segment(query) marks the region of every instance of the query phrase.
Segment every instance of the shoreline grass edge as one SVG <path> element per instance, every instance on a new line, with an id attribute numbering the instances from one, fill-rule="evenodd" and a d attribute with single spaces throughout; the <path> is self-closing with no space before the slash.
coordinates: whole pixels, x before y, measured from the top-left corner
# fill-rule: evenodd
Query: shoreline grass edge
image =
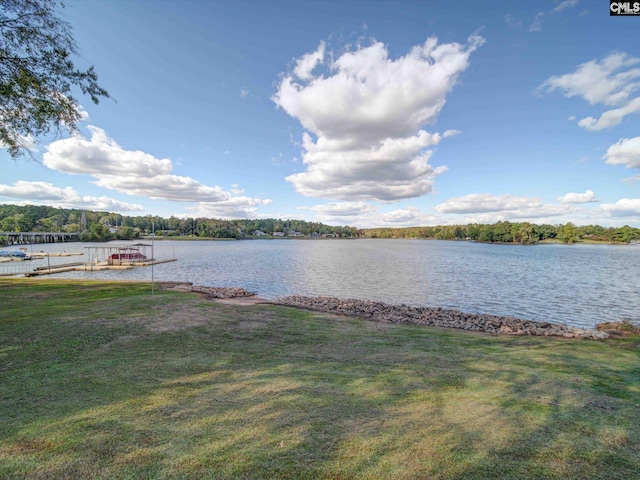
<path id="1" fill-rule="evenodd" d="M 627 478 L 640 472 L 640 401 L 640 336 L 633 335 L 596 342 L 571 342 L 549 338 L 480 335 L 459 330 L 375 322 L 268 304 L 240 306 L 209 301 L 196 294 L 162 290 L 152 297 L 149 284 L 99 281 L 0 279 L 0 416 L 0 478 Z"/>

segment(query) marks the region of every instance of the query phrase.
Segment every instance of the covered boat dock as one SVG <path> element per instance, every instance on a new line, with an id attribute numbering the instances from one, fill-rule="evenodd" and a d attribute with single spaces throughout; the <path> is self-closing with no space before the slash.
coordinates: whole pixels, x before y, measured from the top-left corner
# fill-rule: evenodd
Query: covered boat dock
<path id="1" fill-rule="evenodd" d="M 176 258 L 162 259 L 158 259 L 154 258 L 154 248 L 153 244 L 136 243 L 138 244 L 111 244 L 98 246 L 84 247 L 87 251 L 86 257 L 88 261 L 83 263 L 75 263 L 44 267 L 40 267 L 31 272 L 25 273 L 25 276 L 35 276 L 74 271 L 123 270 L 143 266 L 149 266 L 178 260 Z"/>

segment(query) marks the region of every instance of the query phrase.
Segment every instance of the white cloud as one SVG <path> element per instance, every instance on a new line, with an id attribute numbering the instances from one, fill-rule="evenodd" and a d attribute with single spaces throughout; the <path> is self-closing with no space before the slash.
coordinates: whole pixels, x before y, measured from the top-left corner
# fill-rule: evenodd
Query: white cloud
<path id="1" fill-rule="evenodd" d="M 518 28 L 522 27 L 522 22 L 516 19 L 515 15 L 513 14 L 506 14 L 504 18 L 505 22 L 509 28 Z"/>
<path id="2" fill-rule="evenodd" d="M 544 14 L 544 12 L 538 12 L 535 17 L 533 22 L 530 26 L 529 28 L 529 32 L 538 32 L 542 30 L 542 26 Z"/>
<path id="3" fill-rule="evenodd" d="M 89 114 L 86 110 L 82 105 L 78 105 L 78 112 L 80 115 L 80 119 L 84 122 L 86 122 L 90 120 L 90 118 Z"/>
<path id="4" fill-rule="evenodd" d="M 421 226 L 442 224 L 447 222 L 441 217 L 428 214 L 415 207 L 408 207 L 401 209 L 397 209 L 386 213 L 382 213 L 379 217 L 383 225 L 396 227 L 413 226 Z"/>
<path id="5" fill-rule="evenodd" d="M 245 191 L 244 189 L 240 188 L 241 187 L 237 184 L 233 184 L 231 187 L 231 188 L 230 192 L 236 195 L 240 195 L 244 193 Z"/>
<path id="6" fill-rule="evenodd" d="M 420 225 L 433 225 L 447 223 L 446 218 L 429 214 L 415 207 L 407 207 L 386 212 L 381 211 L 380 208 L 365 202 L 335 202 L 337 203 L 322 204 L 309 207 L 298 207 L 299 210 L 309 210 L 314 212 L 314 221 L 330 224 L 350 225 L 359 228 L 390 227 L 404 227 Z"/>
<path id="7" fill-rule="evenodd" d="M 35 140 L 33 136 L 29 134 L 25 136 L 18 133 L 17 132 L 15 140 L 18 146 L 21 148 L 31 152 L 35 152 L 38 151 L 37 145 Z M 2 141 L 0 141 L 0 148 L 7 148 L 7 145 Z"/>
<path id="8" fill-rule="evenodd" d="M 188 206 L 184 209 L 189 212 L 191 216 L 197 217 L 220 218 L 227 219 L 250 218 L 258 218 L 258 212 L 257 207 L 271 203 L 271 200 L 264 200 L 241 196 L 233 197 L 226 201 L 210 202 L 199 202 L 193 206 Z"/>
<path id="9" fill-rule="evenodd" d="M 333 203 L 317 205 L 309 207 L 299 207 L 300 210 L 310 210 L 324 216 L 337 217 L 350 217 L 362 215 L 363 213 L 367 213 L 377 211 L 373 206 L 365 202 L 340 202 L 336 203 Z"/>
<path id="10" fill-rule="evenodd" d="M 70 187 L 61 188 L 47 182 L 31 181 L 18 181 L 11 185 L 0 185 L 0 196 L 28 201 L 30 203 L 45 204 L 49 206 L 64 208 L 84 208 L 94 210 L 115 212 L 136 211 L 142 211 L 145 209 L 141 205 L 128 203 L 104 196 L 97 197 L 93 196 L 81 196 L 77 191 Z"/>
<path id="11" fill-rule="evenodd" d="M 309 80 L 313 77 L 312 72 L 314 68 L 324 60 L 325 51 L 326 45 L 324 41 L 321 41 L 316 51 L 308 54 L 304 55 L 296 61 L 296 65 L 293 72 L 300 80 Z"/>
<path id="12" fill-rule="evenodd" d="M 640 217 L 640 199 L 634 199 L 624 198 L 619 200 L 614 204 L 602 204 L 601 209 L 609 213 L 610 215 L 620 217 Z"/>
<path id="13" fill-rule="evenodd" d="M 323 42 L 316 52 L 302 56 L 292 74 L 284 76 L 273 99 L 276 104 L 301 123 L 305 130 L 302 145 L 302 160 L 307 169 L 286 178 L 302 195 L 343 200 L 371 200 L 392 201 L 424 195 L 432 191 L 435 177 L 446 169 L 442 167 L 435 168 L 428 164 L 434 146 L 443 139 L 458 132 L 452 131 L 432 134 L 420 128 L 427 123 L 434 123 L 445 103 L 447 94 L 453 89 L 461 73 L 469 66 L 469 55 L 485 41 L 482 37 L 471 35 L 466 46 L 455 43 L 439 45 L 436 38 L 429 38 L 424 44 L 412 48 L 408 54 L 396 60 L 389 59 L 387 48 L 380 42 L 342 54 L 335 60 L 326 54 Z M 312 70 L 323 64 L 330 74 L 314 76 Z"/>
<path id="14" fill-rule="evenodd" d="M 563 0 L 554 8 L 553 13 L 557 13 L 567 8 L 570 8 L 576 6 L 579 2 L 579 0 Z"/>
<path id="15" fill-rule="evenodd" d="M 287 212 L 281 211 L 283 212 L 276 212 L 262 213 L 255 216 L 254 218 L 265 219 L 271 219 L 292 220 L 305 220 L 305 215 L 300 213 L 295 213 Z"/>
<path id="16" fill-rule="evenodd" d="M 586 117 L 578 122 L 579 126 L 591 131 L 597 131 L 617 125 L 621 123 L 625 116 L 638 112 L 640 112 L 640 97 L 637 97 L 622 107 L 606 111 L 597 119 L 590 117 Z"/>
<path id="17" fill-rule="evenodd" d="M 483 223 L 493 224 L 500 221 L 529 222 L 537 224 L 550 223 L 554 224 L 572 222 L 585 225 L 599 222 L 603 224 L 614 222 L 611 214 L 602 209 L 588 206 L 587 201 L 595 195 L 591 192 L 580 193 L 565 195 L 570 201 L 573 194 L 575 201 L 557 204 L 544 203 L 537 198 L 508 195 L 475 194 L 450 199 L 434 208 L 435 212 L 427 212 L 414 206 L 408 206 L 390 211 L 383 211 L 382 207 L 373 205 L 367 202 L 337 202 L 297 208 L 299 210 L 307 210 L 314 213 L 313 220 L 331 224 L 351 225 L 360 228 L 391 227 L 407 227 Z"/>
<path id="18" fill-rule="evenodd" d="M 148 153 L 123 149 L 100 128 L 90 127 L 92 134 L 90 141 L 78 135 L 51 143 L 43 155 L 43 164 L 51 169 L 70 174 L 87 174 L 95 178 L 95 184 L 101 187 L 122 192 L 131 195 L 137 195 L 154 199 L 160 199 L 184 202 L 206 202 L 223 206 L 230 204 L 251 207 L 270 202 L 266 200 L 236 196 L 218 186 L 208 186 L 190 177 L 176 175 L 172 174 L 173 165 L 170 159 L 158 159 Z"/>
<path id="19" fill-rule="evenodd" d="M 499 196 L 488 194 L 470 194 L 465 196 L 452 198 L 442 203 L 434 208 L 441 213 L 461 213 L 465 214 L 474 213 L 495 212 L 509 210 L 514 210 L 524 208 L 538 207 L 542 205 L 540 199 L 528 197 L 520 197 L 508 194 Z"/>
<path id="20" fill-rule="evenodd" d="M 562 89 L 566 97 L 580 96 L 586 100 L 592 105 L 601 104 L 612 106 L 624 104 L 628 101 L 631 94 L 640 87 L 640 83 L 632 81 L 640 76 L 640 68 L 631 68 L 640 62 L 639 58 L 632 57 L 625 53 L 614 52 L 600 61 L 594 60 L 579 65 L 575 72 L 559 76 L 553 76 L 547 79 L 539 88 L 550 92 L 556 89 Z"/>
<path id="21" fill-rule="evenodd" d="M 580 96 L 593 105 L 601 104 L 610 107 L 616 107 L 602 113 L 599 119 L 590 116 L 580 120 L 579 125 L 585 129 L 594 131 L 618 125 L 626 116 L 640 111 L 640 97 L 633 97 L 634 93 L 640 88 L 640 68 L 636 67 L 640 62 L 640 58 L 633 57 L 625 53 L 615 52 L 600 60 L 593 60 L 579 65 L 574 72 L 559 76 L 553 76 L 549 78 L 538 87 L 538 91 L 545 90 L 549 92 L 559 89 L 563 91 L 566 97 Z"/>
<path id="22" fill-rule="evenodd" d="M 558 197 L 558 201 L 565 204 L 591 203 L 599 201 L 592 190 L 588 190 L 583 193 L 568 193 L 560 197 Z"/>
<path id="23" fill-rule="evenodd" d="M 618 142 L 610 146 L 603 158 L 606 159 L 606 163 L 614 165 L 626 165 L 627 168 L 640 168 L 640 136 L 638 137 L 620 139 Z"/>
<path id="24" fill-rule="evenodd" d="M 640 175 L 635 175 L 624 179 L 621 181 L 629 183 L 634 182 L 640 182 Z"/>
<path id="25" fill-rule="evenodd" d="M 70 174 L 89 174 L 97 177 L 108 176 L 127 176 L 154 177 L 169 174 L 172 169 L 172 162 L 168 159 L 157 159 L 151 155 L 141 151 L 129 151 L 122 148 L 114 141 L 108 137 L 105 131 L 100 128 L 89 126 L 92 136 L 90 141 L 79 135 L 66 139 L 58 140 L 51 143 L 43 155 L 43 164 L 54 170 Z"/>
<path id="26" fill-rule="evenodd" d="M 557 217 L 571 213 L 575 211 L 575 207 L 570 204 L 557 205 L 553 204 L 544 204 L 539 198 L 531 197 L 523 197 L 507 194 L 498 196 L 491 194 L 471 194 L 465 196 L 451 198 L 433 208 L 437 211 L 446 214 L 472 215 L 464 218 L 463 222 L 470 223 L 474 222 L 487 223 L 508 220 L 524 220 L 535 222 L 551 217 Z"/>

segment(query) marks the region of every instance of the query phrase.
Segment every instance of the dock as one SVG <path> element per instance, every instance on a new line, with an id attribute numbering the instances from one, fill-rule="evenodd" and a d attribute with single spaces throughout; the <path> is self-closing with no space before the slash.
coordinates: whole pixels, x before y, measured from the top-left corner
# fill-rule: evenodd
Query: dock
<path id="1" fill-rule="evenodd" d="M 62 252 L 34 252 L 28 255 L 33 259 L 41 259 L 49 257 L 58 257 L 77 256 L 84 255 L 84 252 L 68 252 L 64 251 Z"/>
<path id="2" fill-rule="evenodd" d="M 21 250 L 27 255 L 23 257 L 15 256 L 7 257 L 9 256 L 0 256 L 0 263 L 13 262 L 33 260 L 40 260 L 49 257 L 58 257 L 77 256 L 84 255 L 84 252 L 49 252 L 51 253 L 43 252 L 37 252 L 29 254 Z"/>
<path id="3" fill-rule="evenodd" d="M 133 266 L 125 266 L 119 265 L 115 266 L 103 265 L 88 265 L 83 264 L 79 265 L 56 266 L 49 268 L 45 267 L 29 272 L 25 273 L 25 277 L 29 277 L 47 275 L 75 271 L 91 271 L 114 270 L 125 270 L 133 268 Z"/>
<path id="4" fill-rule="evenodd" d="M 135 267 L 148 266 L 177 261 L 177 259 L 173 258 L 171 259 L 155 260 L 151 260 L 144 262 L 133 262 L 114 265 L 98 262 L 100 263 L 85 263 L 81 262 L 57 265 L 50 267 L 39 267 L 29 272 L 25 272 L 25 277 L 30 277 L 62 273 L 73 271 L 83 271 L 87 272 L 111 270 L 128 270 Z"/>
<path id="5" fill-rule="evenodd" d="M 66 257 L 86 255 L 87 261 L 61 263 L 41 265 L 30 270 L 26 266 L 10 265 L 3 265 L 4 268 L 0 269 L 0 275 L 14 275 L 23 274 L 27 277 L 31 277 L 76 271 L 88 272 L 110 270 L 128 270 L 135 267 L 146 267 L 176 261 L 176 258 L 159 259 L 154 257 L 153 244 L 108 243 L 110 244 L 91 247 L 85 247 L 86 252 L 71 251 L 51 252 L 40 251 L 27 254 L 27 247 L 21 247 L 19 251 L 2 251 L 7 255 L 0 255 L 0 262 L 17 262 L 21 263 L 25 260 L 41 260 L 53 257 Z"/>

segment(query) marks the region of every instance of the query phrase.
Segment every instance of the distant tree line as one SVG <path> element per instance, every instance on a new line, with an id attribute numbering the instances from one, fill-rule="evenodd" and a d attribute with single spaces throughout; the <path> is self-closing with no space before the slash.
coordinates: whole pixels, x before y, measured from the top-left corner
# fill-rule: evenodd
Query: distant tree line
<path id="1" fill-rule="evenodd" d="M 628 226 L 607 228 L 597 225 L 579 226 L 569 223 L 562 225 L 537 225 L 526 222 L 516 223 L 506 221 L 493 224 L 478 224 L 424 227 L 394 228 L 376 228 L 363 230 L 364 236 L 371 238 L 416 238 L 454 240 L 470 240 L 482 242 L 495 243 L 535 244 L 545 240 L 554 240 L 566 243 L 573 243 L 581 241 L 589 241 L 615 243 L 628 243 L 635 240 L 640 240 L 640 229 Z"/>
<path id="2" fill-rule="evenodd" d="M 265 219 L 247 220 L 228 220 L 205 218 L 186 218 L 151 216 L 126 216 L 114 213 L 75 209 L 68 209 L 30 205 L 23 206 L 9 205 L 0 205 L 0 232 L 65 232 L 78 233 L 81 241 L 106 241 L 116 239 L 133 239 L 154 233 L 158 236 L 189 236 L 207 238 L 232 238 L 239 239 L 257 236 L 317 237 L 326 236 L 344 238 L 358 237 L 362 234 L 361 230 L 346 226 L 331 226 L 316 222 L 308 222 L 300 220 Z"/>
<path id="3" fill-rule="evenodd" d="M 627 243 L 640 240 L 640 229 L 628 226 L 607 228 L 595 225 L 577 226 L 571 223 L 560 225 L 502 222 L 491 224 L 477 224 L 423 227 L 358 229 L 346 226 L 331 226 L 316 222 L 277 219 L 229 220 L 206 218 L 186 218 L 150 216 L 125 216 L 113 213 L 30 205 L 23 206 L 9 205 L 0 205 L 0 232 L 78 232 L 81 241 L 106 241 L 116 239 L 133 239 L 154 233 L 158 236 L 171 237 L 188 236 L 204 238 L 219 238 L 240 239 L 264 236 L 358 238 L 413 238 L 455 240 L 468 240 L 493 243 L 535 244 L 548 239 L 568 243 L 583 241 L 592 241 L 614 243 Z"/>

